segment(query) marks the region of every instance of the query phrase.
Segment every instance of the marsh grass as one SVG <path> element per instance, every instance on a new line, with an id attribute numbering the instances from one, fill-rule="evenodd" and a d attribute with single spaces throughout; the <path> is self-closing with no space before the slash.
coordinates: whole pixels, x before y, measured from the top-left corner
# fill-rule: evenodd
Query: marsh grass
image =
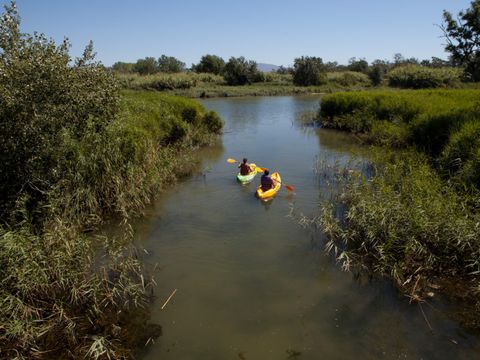
<path id="1" fill-rule="evenodd" d="M 95 263 L 94 258 L 98 256 L 98 249 L 93 242 L 57 221 L 49 230 L 36 236 L 27 225 L 12 230 L 2 229 L 0 233 L 0 358 L 31 358 L 44 359 L 85 357 L 94 359 L 130 357 L 131 353 L 127 345 L 134 336 L 128 332 L 135 331 L 141 333 L 146 329 L 144 324 L 133 328 L 128 317 L 137 316 L 146 320 L 148 299 L 146 295 L 153 284 L 152 280 L 144 275 L 143 267 L 132 249 L 126 250 L 111 245 L 117 243 L 112 239 L 99 239 L 96 243 L 104 245 L 101 264 Z"/>
<path id="2" fill-rule="evenodd" d="M 116 74 L 123 88 L 134 90 L 149 90 L 162 91 L 192 98 L 215 97 L 246 96 L 260 96 L 323 93 L 328 93 L 345 90 L 358 90 L 370 87 L 371 83 L 367 75 L 355 72 L 346 71 L 327 73 L 325 84 L 320 86 L 294 86 L 291 74 L 262 73 L 261 80 L 248 85 L 238 86 L 228 86 L 223 77 L 219 75 L 188 72 L 173 74 L 157 74 L 144 76 L 136 74 Z"/>
<path id="3" fill-rule="evenodd" d="M 442 285 L 452 281 L 464 283 L 462 287 L 457 287 L 455 296 L 467 298 L 477 312 L 480 306 L 480 214 L 472 210 L 471 203 L 479 200 L 460 195 L 450 183 L 445 183 L 431 165 L 427 156 L 411 149 L 396 152 L 383 148 L 372 150 L 367 162 L 359 160 L 353 163 L 342 163 L 338 160 L 322 159 L 317 163 L 316 172 L 321 181 L 321 186 L 328 187 L 330 192 L 324 190 L 317 216 L 309 220 L 326 235 L 325 249 L 340 262 L 344 270 L 359 270 L 392 278 L 400 289 L 413 300 L 420 301 L 434 294 Z M 480 321 L 474 310 L 467 318 L 468 326 L 478 328 Z M 309 223 L 303 220 L 302 224 Z"/>
<path id="4" fill-rule="evenodd" d="M 216 114 L 207 111 L 196 101 L 159 93 L 130 91 L 122 94 L 118 113 L 102 132 L 88 131 L 80 138 L 64 136 L 55 150 L 65 154 L 55 169 L 58 181 L 46 188 L 35 208 L 28 207 L 30 197 L 26 193 L 16 200 L 11 216 L 12 222 L 0 227 L 0 358 L 73 358 L 116 359 L 132 357 L 132 348 L 145 345 L 149 338 L 159 334 L 159 327 L 148 325 L 148 302 L 154 281 L 148 277 L 136 251 L 131 246 L 131 232 L 126 230 L 121 238 L 87 237 L 84 232 L 96 229 L 111 217 L 127 225 L 132 216 L 139 215 L 147 204 L 170 184 L 178 179 L 191 173 L 195 167 L 194 152 L 197 148 L 212 142 L 221 130 L 223 122 Z"/>
<path id="5" fill-rule="evenodd" d="M 369 143 L 398 148 L 415 147 L 429 156 L 439 173 L 446 178 L 455 180 L 459 187 L 472 186 L 478 189 L 480 185 L 480 177 L 478 168 L 480 145 L 478 141 L 478 125 L 480 117 L 480 90 L 426 90 L 382 91 L 342 93 L 328 95 L 323 98 L 319 115 L 319 122 L 325 127 L 343 130 L 359 134 Z"/>

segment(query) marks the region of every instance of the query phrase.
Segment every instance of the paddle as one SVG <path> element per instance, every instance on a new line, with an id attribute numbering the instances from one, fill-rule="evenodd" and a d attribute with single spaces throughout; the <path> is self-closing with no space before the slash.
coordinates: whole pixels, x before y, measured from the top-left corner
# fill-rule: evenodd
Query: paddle
<path id="1" fill-rule="evenodd" d="M 290 184 L 284 184 L 284 187 L 290 192 L 292 192 L 296 189 Z M 258 172 L 263 172 L 268 169 L 267 168 L 257 167 L 254 169 Z M 229 163 L 240 163 L 236 160 L 231 158 L 228 158 L 227 161 Z"/>

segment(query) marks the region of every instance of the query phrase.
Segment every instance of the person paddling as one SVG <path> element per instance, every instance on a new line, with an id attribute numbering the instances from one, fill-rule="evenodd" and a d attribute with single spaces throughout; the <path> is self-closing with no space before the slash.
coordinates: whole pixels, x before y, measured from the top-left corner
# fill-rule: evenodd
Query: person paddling
<path id="1" fill-rule="evenodd" d="M 264 192 L 274 188 L 275 184 L 274 180 L 269 176 L 269 170 L 265 170 L 264 173 L 261 178 L 261 187 Z"/>
<path id="2" fill-rule="evenodd" d="M 250 164 L 247 163 L 247 158 L 243 158 L 243 162 L 237 167 L 240 168 L 240 175 L 244 176 L 248 175 L 252 172 L 252 168 L 251 168 Z"/>

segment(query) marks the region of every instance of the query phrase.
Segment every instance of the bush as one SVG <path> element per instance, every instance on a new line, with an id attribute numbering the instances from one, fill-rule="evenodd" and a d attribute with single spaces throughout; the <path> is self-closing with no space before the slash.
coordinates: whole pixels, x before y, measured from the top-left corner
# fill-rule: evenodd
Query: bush
<path id="1" fill-rule="evenodd" d="M 338 84 L 342 86 L 348 87 L 359 86 L 366 86 L 370 85 L 370 82 L 368 76 L 362 73 L 350 71 L 344 71 L 342 72 L 330 72 L 326 74 L 327 78 L 329 84 Z"/>
<path id="2" fill-rule="evenodd" d="M 417 65 L 398 66 L 389 72 L 389 84 L 394 87 L 419 89 L 424 88 L 434 88 L 450 86 L 460 82 L 461 70 L 454 68 L 430 68 Z"/>
<path id="3" fill-rule="evenodd" d="M 82 57 L 72 61 L 68 53 L 69 44 L 65 42 L 59 46 L 41 34 L 19 36 L 19 16 L 13 8 L 2 19 L 0 46 L 3 50 L 0 61 L 0 71 L 3 75 L 0 79 L 0 126 L 2 130 L 0 145 L 0 160 L 2 164 L 0 175 L 0 196 L 2 200 L 3 211 L 7 210 L 17 197 L 28 195 L 32 204 L 40 201 L 56 182 L 60 181 L 60 169 L 65 159 L 61 150 L 68 139 L 80 140 L 88 132 L 102 133 L 113 119 L 118 107 L 118 89 L 114 78 L 104 67 L 93 61 L 93 50 L 91 42 L 87 47 Z"/>
<path id="4" fill-rule="evenodd" d="M 431 167 L 427 157 L 414 151 L 395 153 L 381 149 L 374 156 L 374 169 L 372 178 L 366 179 L 359 176 L 347 177 L 346 183 L 341 187 L 341 204 L 328 203 L 323 206 L 320 224 L 325 231 L 329 240 L 326 247 L 331 253 L 335 253 L 345 268 L 366 265 L 371 271 L 380 275 L 390 275 L 398 285 L 412 295 L 422 294 L 422 290 L 432 291 L 426 287 L 431 278 L 470 278 L 473 293 L 480 283 L 478 275 L 480 268 L 480 235 L 479 216 L 469 210 L 469 199 L 458 195 L 450 185 L 444 183 Z M 347 209 L 345 213 L 339 210 L 340 206 Z M 343 175 L 338 179 L 346 179 Z"/>
<path id="5" fill-rule="evenodd" d="M 213 111 L 210 111 L 205 114 L 203 121 L 206 126 L 209 130 L 210 131 L 214 133 L 220 133 L 220 132 L 223 127 L 223 121 L 217 113 Z"/>
<path id="6" fill-rule="evenodd" d="M 258 71 L 256 62 L 252 61 L 247 61 L 244 57 L 234 58 L 236 57 L 231 57 L 225 66 L 224 75 L 225 80 L 228 85 L 242 85 L 249 84 L 254 82 L 263 81 L 263 75 Z"/>
<path id="7" fill-rule="evenodd" d="M 462 182 L 475 185 L 480 188 L 480 121 L 469 121 L 464 123 L 459 130 L 453 133 L 443 151 L 440 159 L 444 168 L 450 171 L 451 175 L 459 178 Z"/>
<path id="8" fill-rule="evenodd" d="M 192 70 L 198 73 L 210 73 L 218 75 L 223 73 L 225 66 L 225 61 L 220 57 L 215 55 L 211 55 L 207 54 L 202 57 L 200 61 L 197 65 L 192 66 Z"/>
<path id="9" fill-rule="evenodd" d="M 294 64 L 293 81 L 295 85 L 306 86 L 317 85 L 321 85 L 326 83 L 326 68 L 324 64 L 322 59 L 317 57 L 303 57 L 294 59 Z"/>
<path id="10" fill-rule="evenodd" d="M 326 127 L 365 133 L 370 142 L 396 146 L 414 145 L 419 149 L 436 159 L 440 159 L 443 173 L 449 174 L 462 181 L 468 186 L 473 185 L 480 189 L 476 164 L 478 164 L 478 125 L 480 121 L 480 113 L 477 105 L 480 100 L 480 92 L 476 90 L 420 90 L 415 91 L 381 91 L 365 93 L 338 93 L 326 96 L 322 100 L 319 116 L 321 124 Z"/>

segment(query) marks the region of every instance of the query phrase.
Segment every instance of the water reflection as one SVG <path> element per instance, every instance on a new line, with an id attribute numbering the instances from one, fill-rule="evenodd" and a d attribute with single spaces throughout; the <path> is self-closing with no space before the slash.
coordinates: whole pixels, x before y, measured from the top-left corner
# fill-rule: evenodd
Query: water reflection
<path id="1" fill-rule="evenodd" d="M 373 280 L 341 272 L 331 257 L 324 255 L 322 232 L 302 228 L 289 218 L 292 205 L 308 217 L 316 213 L 319 199 L 326 190 L 320 186 L 314 168 L 319 154 L 330 156 L 339 155 L 347 161 L 357 145 L 349 136 L 322 129 L 307 132 L 293 125 L 301 112 L 318 108 L 319 97 L 276 97 L 272 98 L 210 99 L 203 102 L 208 108 L 218 111 L 226 121 L 227 132 L 218 148 L 200 150 L 198 156 L 204 159 L 201 174 L 189 179 L 162 196 L 149 215 L 136 224 L 138 242 L 149 251 L 148 262 L 159 264 L 157 299 L 152 306 L 152 319 L 163 326 L 163 335 L 140 356 L 145 359 L 286 359 L 295 355 L 298 359 L 375 359 L 423 358 L 427 359 L 476 358 L 480 350 L 477 339 L 463 331 L 456 323 L 444 316 L 441 299 L 435 299 L 436 303 L 423 309 L 434 330 L 432 335 L 418 306 L 412 306 L 394 289 L 389 281 Z M 239 159 L 246 157 L 260 166 L 279 171 L 284 181 L 295 185 L 295 196 L 282 190 L 271 202 L 264 203 L 253 196 L 261 177 L 242 187 L 235 179 L 237 168 L 224 160 L 229 157 Z M 179 290 L 165 310 L 159 308 L 174 288 Z"/>

